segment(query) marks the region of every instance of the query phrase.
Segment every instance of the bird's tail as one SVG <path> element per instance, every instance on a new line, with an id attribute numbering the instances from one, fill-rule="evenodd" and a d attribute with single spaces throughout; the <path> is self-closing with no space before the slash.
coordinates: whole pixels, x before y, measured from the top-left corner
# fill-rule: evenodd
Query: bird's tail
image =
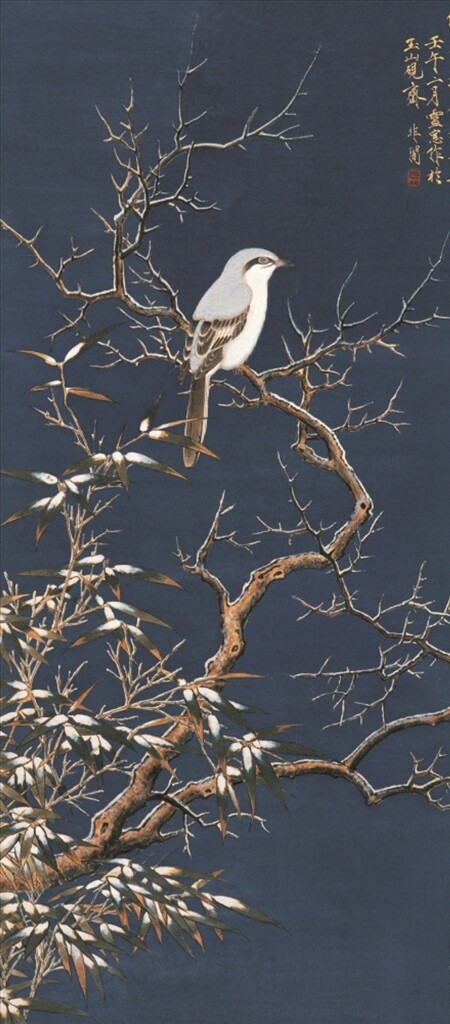
<path id="1" fill-rule="evenodd" d="M 185 436 L 198 443 L 202 443 L 206 432 L 208 416 L 209 378 L 206 376 L 192 377 L 186 418 L 188 421 L 185 425 Z M 189 448 L 183 448 L 183 457 L 184 465 L 189 468 L 193 467 L 196 463 L 199 457 L 199 453 Z"/>

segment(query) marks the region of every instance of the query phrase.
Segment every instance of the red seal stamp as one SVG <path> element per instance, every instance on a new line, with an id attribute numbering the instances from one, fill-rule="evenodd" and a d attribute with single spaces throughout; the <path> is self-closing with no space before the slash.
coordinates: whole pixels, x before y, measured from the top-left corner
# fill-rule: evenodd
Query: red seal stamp
<path id="1" fill-rule="evenodd" d="M 415 167 L 412 167 L 408 169 L 406 177 L 407 185 L 410 187 L 419 187 L 421 184 L 421 172 L 419 168 Z"/>

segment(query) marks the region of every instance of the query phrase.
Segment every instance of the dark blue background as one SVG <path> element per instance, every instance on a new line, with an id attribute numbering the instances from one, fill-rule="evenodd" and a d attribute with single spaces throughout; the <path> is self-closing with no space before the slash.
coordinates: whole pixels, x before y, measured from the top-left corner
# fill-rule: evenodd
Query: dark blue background
<path id="1" fill-rule="evenodd" d="M 408 112 L 405 105 L 402 50 L 406 36 L 446 35 L 445 2 L 143 2 L 15 2 L 3 2 L 3 217 L 29 236 L 43 222 L 42 252 L 55 263 L 72 234 L 84 249 L 95 244 L 99 257 L 82 279 L 89 288 L 108 284 L 107 241 L 89 207 L 112 212 L 112 159 L 93 105 L 115 120 L 133 79 L 140 121 L 149 121 L 152 138 L 168 139 L 176 107 L 176 71 L 185 65 L 195 14 L 199 14 L 197 53 L 209 61 L 193 81 L 189 101 L 193 114 L 208 106 L 207 132 L 213 140 L 235 135 L 256 103 L 268 115 L 282 106 L 319 44 L 323 50 L 297 108 L 304 133 L 315 136 L 286 150 L 264 141 L 224 157 L 197 157 L 192 168 L 201 196 L 218 201 L 220 212 L 187 217 L 183 225 L 168 217 L 155 242 L 159 265 L 180 290 L 181 306 L 188 314 L 230 254 L 244 246 L 263 245 L 295 261 L 295 271 L 272 280 L 269 316 L 253 362 L 258 369 L 282 360 L 281 333 L 288 333 L 286 298 L 302 325 L 310 311 L 317 326 L 332 326 L 337 291 L 356 260 L 359 267 L 350 292 L 361 315 L 379 309 L 382 322 L 391 319 L 441 247 L 448 221 L 448 186 L 406 188 Z M 221 848 L 216 837 L 200 835 L 194 847 L 196 868 L 224 867 L 233 892 L 278 918 L 290 933 L 248 924 L 245 938 L 206 943 L 206 954 L 192 963 L 168 942 L 148 960 L 136 956 L 127 963 L 128 983 L 110 983 L 105 1006 L 93 995 L 88 1010 L 93 1021 L 215 1024 L 443 1024 L 448 1018 L 448 907 L 442 893 L 448 873 L 448 818 L 414 797 L 396 799 L 369 811 L 352 789 L 332 780 L 308 778 L 291 786 L 288 815 L 269 799 L 263 804 L 272 833 L 245 832 Z M 359 363 L 353 400 L 384 402 L 400 379 L 405 380 L 400 403 L 411 426 L 399 436 L 385 428 L 349 437 L 348 453 L 385 519 L 360 586 L 369 607 L 384 591 L 393 599 L 404 596 L 424 558 L 431 591 L 443 602 L 448 574 L 448 327 L 440 329 L 403 332 L 403 361 L 379 352 Z M 223 488 L 236 506 L 233 523 L 248 538 L 257 513 L 278 521 L 286 499 L 275 451 L 289 452 L 290 428 L 270 414 L 221 410 L 214 400 L 207 439 L 222 461 L 202 460 L 187 482 L 138 478 L 129 503 L 124 499 L 108 522 L 124 532 L 114 543 L 122 561 L 141 562 L 176 574 L 174 535 L 191 552 L 203 537 Z M 291 579 L 270 593 L 251 619 L 243 670 L 266 673 L 264 683 L 249 683 L 251 699 L 269 709 L 273 721 L 303 721 L 299 735 L 335 755 L 346 753 L 361 735 L 359 730 L 320 732 L 330 709 L 310 701 L 313 685 L 291 681 L 287 674 L 316 667 L 334 650 L 337 665 L 356 664 L 377 650 L 373 638 L 340 620 L 297 622 L 292 594 L 329 595 L 326 581 Z M 74 458 L 69 445 L 37 421 L 26 389 L 45 377 L 34 361 L 13 354 L 14 347 L 38 347 L 57 323 L 62 301 L 42 272 L 27 270 L 31 259 L 8 238 L 3 244 L 3 464 L 59 472 Z M 163 388 L 162 419 L 183 416 L 185 407 L 174 375 L 156 373 L 153 365 L 105 374 L 78 363 L 78 383 L 106 390 L 119 403 L 103 417 L 111 444 L 124 424 L 131 432 L 149 401 Z M 185 593 L 154 591 L 147 603 L 191 640 L 180 658 L 187 674 L 199 669 L 219 638 L 215 602 L 195 581 L 187 580 Z M 430 757 L 445 736 L 426 732 L 392 739 L 369 763 L 374 783 L 397 781 L 408 774 L 409 750 Z M 444 673 L 438 666 L 425 684 L 403 683 L 392 714 L 445 706 Z M 329 520 L 348 513 L 348 503 L 337 487 L 305 470 L 300 476 L 300 494 Z M 3 536 L 5 568 L 16 571 L 30 566 L 35 558 L 29 521 L 11 526 Z M 232 589 L 240 585 L 256 559 L 226 548 L 216 559 Z M 38 564 L 56 564 L 64 558 L 59 523 L 42 541 Z M 3 501 L 7 514 L 29 499 L 26 485 L 8 482 Z M 93 329 L 117 319 L 115 306 L 93 310 Z M 426 296 L 417 312 L 443 301 L 444 285 Z M 93 651 L 82 688 L 101 664 L 101 651 Z M 336 423 L 340 409 L 322 409 Z"/>

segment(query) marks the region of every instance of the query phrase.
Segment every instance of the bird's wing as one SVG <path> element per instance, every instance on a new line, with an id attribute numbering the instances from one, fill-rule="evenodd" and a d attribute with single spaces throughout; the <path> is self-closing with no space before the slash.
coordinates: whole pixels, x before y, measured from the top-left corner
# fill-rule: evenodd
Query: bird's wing
<path id="1" fill-rule="evenodd" d="M 185 336 L 185 340 L 179 376 L 179 379 L 182 384 L 190 368 L 190 357 L 194 335 L 197 325 L 193 320 L 191 322 Z"/>
<path id="2" fill-rule="evenodd" d="M 229 319 L 200 320 L 197 325 L 191 348 L 190 361 L 191 370 L 195 376 L 201 376 L 211 372 L 220 365 L 225 345 L 236 338 L 244 329 L 249 310 L 249 305 L 238 315 Z"/>

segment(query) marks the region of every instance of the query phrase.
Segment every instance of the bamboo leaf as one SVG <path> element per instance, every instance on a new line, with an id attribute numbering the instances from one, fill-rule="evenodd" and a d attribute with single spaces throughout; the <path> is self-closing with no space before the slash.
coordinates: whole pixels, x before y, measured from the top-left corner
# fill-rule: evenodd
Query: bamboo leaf
<path id="1" fill-rule="evenodd" d="M 235 721 L 242 726 L 247 727 L 247 724 L 237 708 L 221 694 L 207 687 L 199 686 L 197 692 L 215 708 L 220 709 L 226 716 Z"/>
<path id="2" fill-rule="evenodd" d="M 149 437 L 154 440 L 161 441 L 175 445 L 207 455 L 215 459 L 220 457 L 204 445 L 183 434 L 178 433 L 160 428 L 153 428 L 149 433 Z"/>
<path id="3" fill-rule="evenodd" d="M 108 605 L 114 609 L 141 619 L 166 628 L 171 628 L 169 624 L 147 612 L 124 602 L 114 600 L 116 601 L 109 601 Z"/>
<path id="4" fill-rule="evenodd" d="M 278 778 L 272 767 L 269 759 L 257 746 L 253 745 L 251 749 L 253 756 L 257 762 L 263 780 L 282 804 L 286 806 L 284 795 Z"/>
<path id="5" fill-rule="evenodd" d="M 45 921 L 35 925 L 32 932 L 27 941 L 23 950 L 23 956 L 25 960 L 31 955 L 44 939 L 49 927 L 49 921 Z"/>
<path id="6" fill-rule="evenodd" d="M 44 361 L 47 365 L 52 366 L 59 366 L 58 362 L 53 357 L 41 352 L 35 350 L 21 349 L 16 350 L 22 354 L 27 354 L 34 357 L 38 358 Z"/>
<path id="7" fill-rule="evenodd" d="M 127 629 L 131 634 L 131 635 L 137 639 L 139 643 L 147 649 L 157 661 L 160 661 L 162 656 L 158 649 L 154 646 L 145 633 L 135 626 L 127 624 Z"/>
<path id="8" fill-rule="evenodd" d="M 51 499 L 47 498 L 44 498 L 36 501 L 29 505 L 23 507 L 6 519 L 2 524 L 3 526 L 12 523 L 32 514 L 46 507 Z"/>
<path id="9" fill-rule="evenodd" d="M 20 650 L 20 654 L 26 653 L 36 661 L 42 664 L 47 664 L 45 657 L 36 649 L 27 644 L 21 639 L 20 644 L 17 645 Z"/>
<path id="10" fill-rule="evenodd" d="M 114 451 L 112 455 L 112 460 L 118 477 L 127 493 L 128 493 L 129 489 L 127 469 L 125 458 L 122 453 L 118 451 Z"/>
<path id="11" fill-rule="evenodd" d="M 114 633 L 118 631 L 118 629 L 122 627 L 120 620 L 114 619 L 105 622 L 77 638 L 70 646 L 70 648 L 80 646 L 98 639 L 106 633 Z"/>
<path id="12" fill-rule="evenodd" d="M 243 777 L 247 789 L 250 805 L 252 817 L 254 817 L 256 810 L 256 766 L 251 751 L 249 747 L 243 746 L 242 751 Z"/>
<path id="13" fill-rule="evenodd" d="M 2 795 L 8 798 L 13 800 L 14 802 L 18 802 L 28 807 L 28 803 L 27 799 L 14 788 L 7 783 L 2 781 Z"/>
<path id="14" fill-rule="evenodd" d="M 64 364 L 77 358 L 87 351 L 97 343 L 102 340 L 118 326 L 119 326 L 117 322 L 116 324 L 110 325 L 84 338 L 73 346 L 67 353 L 63 361 Z"/>
<path id="15" fill-rule="evenodd" d="M 94 683 L 83 691 L 70 706 L 71 714 L 78 710 L 84 706 L 84 702 L 91 692 L 95 687 L 95 683 Z"/>
<path id="16" fill-rule="evenodd" d="M 20 855 L 22 861 L 27 860 L 32 848 L 34 840 L 34 833 L 33 829 L 27 829 L 24 834 L 22 840 L 20 850 L 21 850 Z"/>
<path id="17" fill-rule="evenodd" d="M 202 925 L 216 929 L 218 927 L 224 931 L 231 932 L 235 934 L 239 934 L 238 930 L 220 920 L 215 916 L 213 916 L 211 912 L 213 908 L 211 908 L 210 913 L 211 913 L 211 917 L 206 916 L 206 914 L 202 914 L 194 911 L 189 911 L 189 919 Z"/>
<path id="18" fill-rule="evenodd" d="M 272 736 L 286 731 L 294 728 L 299 727 L 300 723 L 287 723 L 283 724 L 275 725 L 265 727 L 260 729 L 254 730 L 254 733 L 259 739 Z"/>
<path id="19" fill-rule="evenodd" d="M 10 850 L 14 847 L 17 842 L 18 837 L 16 833 L 14 833 L 1 839 L 0 844 L 0 857 L 2 858 L 6 856 Z"/>
<path id="20" fill-rule="evenodd" d="M 244 916 L 260 922 L 273 925 L 277 927 L 282 927 L 278 922 L 259 910 L 245 904 L 241 901 L 233 897 L 218 895 L 211 896 L 214 902 L 232 911 L 243 915 Z"/>
<path id="21" fill-rule="evenodd" d="M 133 743 L 127 737 L 125 733 L 116 728 L 103 719 L 95 719 L 95 728 L 91 728 L 90 732 L 94 735 L 100 735 L 119 744 L 125 745 L 133 750 Z"/>
<path id="22" fill-rule="evenodd" d="M 75 750 L 78 755 L 83 762 L 90 770 L 94 775 L 96 770 L 92 752 L 83 738 L 75 727 L 69 724 L 64 727 L 64 733 L 73 750 Z"/>
<path id="23" fill-rule="evenodd" d="M 61 491 L 60 491 L 49 500 L 46 508 L 42 514 L 37 525 L 35 534 L 36 544 L 38 544 L 44 532 L 56 517 L 65 501 L 65 494 Z"/>
<path id="24" fill-rule="evenodd" d="M 58 478 L 52 474 L 45 472 L 37 472 L 19 469 L 1 469 L 2 474 L 17 478 L 26 481 L 41 484 L 48 486 L 53 486 L 58 484 Z"/>
<path id="25" fill-rule="evenodd" d="M 4 937 L 2 941 L 2 951 L 6 951 L 7 948 L 12 945 L 19 944 L 20 940 L 28 939 L 33 930 L 31 926 L 27 926 Z"/>
<path id="26" fill-rule="evenodd" d="M 121 595 L 121 589 L 120 582 L 115 572 L 111 567 L 107 566 L 105 569 L 105 574 L 106 580 L 112 592 L 116 599 L 120 599 Z"/>
<path id="27" fill-rule="evenodd" d="M 194 692 L 191 688 L 185 688 L 183 691 L 183 696 L 189 713 L 193 721 L 194 727 L 199 739 L 201 745 L 203 744 L 204 736 L 203 719 L 200 707 Z"/>
<path id="28" fill-rule="evenodd" d="M 202 937 L 197 925 L 189 911 L 184 910 L 178 907 L 174 907 L 169 904 L 167 908 L 170 915 L 187 935 L 191 938 L 204 950 L 204 946 Z"/>
<path id="29" fill-rule="evenodd" d="M 71 976 L 71 969 L 69 956 L 66 944 L 61 934 L 57 930 L 55 933 L 55 940 L 58 953 L 62 964 L 67 973 Z"/>
<path id="30" fill-rule="evenodd" d="M 222 843 L 225 839 L 227 831 L 228 819 L 228 788 L 226 778 L 220 771 L 216 779 L 216 798 L 219 815 L 219 823 L 222 841 Z"/>
<path id="31" fill-rule="evenodd" d="M 60 578 L 67 574 L 67 567 L 65 566 L 58 567 L 27 570 L 22 571 L 17 575 L 23 575 L 37 577 Z"/>
<path id="32" fill-rule="evenodd" d="M 56 1001 L 45 999 L 37 999 L 33 998 L 28 1001 L 28 1005 L 30 1009 L 38 1011 L 59 1014 L 65 1013 L 69 1015 L 83 1017 L 87 1016 L 86 1012 L 80 1009 L 74 1008 L 66 1004 Z"/>
<path id="33" fill-rule="evenodd" d="M 138 579 L 146 580 L 147 581 L 171 586 L 182 589 L 181 584 L 165 574 L 150 568 L 140 567 L 124 564 L 115 564 L 112 568 L 115 572 Z"/>
<path id="34" fill-rule="evenodd" d="M 156 429 L 164 430 L 169 429 L 175 426 L 184 425 L 188 423 L 194 422 L 195 418 L 191 417 L 192 418 L 183 418 L 161 424 Z"/>
<path id="35" fill-rule="evenodd" d="M 86 399 L 95 400 L 112 403 L 113 401 L 111 398 L 101 393 L 77 386 L 72 386 L 67 389 L 67 393 Z"/>
<path id="36" fill-rule="evenodd" d="M 96 963 L 91 958 L 91 962 L 88 964 L 86 964 L 89 973 L 89 977 L 93 980 L 96 987 L 100 995 L 104 998 L 105 994 L 103 983 L 101 977 L 101 975 Z M 105 964 L 106 970 L 108 966 Z"/>
<path id="37" fill-rule="evenodd" d="M 72 479 L 67 479 L 66 486 L 70 493 L 74 494 L 76 499 L 85 511 L 92 515 L 92 511 L 86 499 L 80 490 L 78 485 L 74 483 Z"/>
<path id="38" fill-rule="evenodd" d="M 211 676 L 212 679 L 217 679 L 221 680 L 224 679 L 235 679 L 250 678 L 261 679 L 265 677 L 260 674 L 244 672 L 230 672 L 215 676 Z"/>
<path id="39" fill-rule="evenodd" d="M 61 386 L 61 380 L 50 380 L 52 381 L 43 382 L 34 386 L 29 389 L 30 393 L 42 391 Z"/>
<path id="40" fill-rule="evenodd" d="M 81 474 L 73 476 L 72 479 L 75 483 L 84 484 L 95 486 L 98 488 L 103 487 L 117 487 L 117 482 L 114 477 L 110 477 L 104 474 L 96 473 L 83 475 Z"/>
<path id="41" fill-rule="evenodd" d="M 228 794 L 237 813 L 239 818 L 241 817 L 241 810 L 237 795 L 232 784 L 228 778 L 227 780 L 227 788 Z"/>
<path id="42" fill-rule="evenodd" d="M 71 947 L 71 955 L 77 978 L 84 996 L 86 999 L 87 992 L 86 971 L 84 959 L 83 955 L 77 947 L 72 944 Z"/>
<path id="43" fill-rule="evenodd" d="M 39 855 L 37 858 L 50 867 L 57 871 L 57 864 L 56 859 L 47 838 L 43 832 L 42 837 L 35 835 L 35 842 L 39 849 Z"/>
<path id="44" fill-rule="evenodd" d="M 151 953 L 150 949 L 144 942 L 140 940 L 139 936 L 134 934 L 128 929 L 124 928 L 121 932 L 121 938 L 129 943 L 133 948 L 138 949 L 149 954 Z"/>
<path id="45" fill-rule="evenodd" d="M 81 469 L 98 467 L 107 461 L 108 456 L 102 453 L 97 453 L 91 456 L 83 458 L 69 467 L 64 471 L 64 475 L 67 475 L 71 473 L 76 472 Z"/>
<path id="46" fill-rule="evenodd" d="M 105 562 L 105 556 L 100 553 L 93 554 L 77 559 L 77 566 L 97 566 Z"/>
<path id="47" fill-rule="evenodd" d="M 10 669 L 12 665 L 11 655 L 3 642 L 1 640 L 0 645 L 0 654 L 2 658 L 5 662 Z"/>
<path id="48" fill-rule="evenodd" d="M 183 479 L 185 479 L 184 475 L 178 471 L 167 465 L 157 461 L 146 455 L 136 452 L 128 452 L 125 457 L 128 463 L 132 465 L 137 465 L 143 468 L 155 470 L 173 476 Z"/>
<path id="49" fill-rule="evenodd" d="M 167 930 L 172 936 L 180 947 L 193 959 L 193 953 L 183 934 L 182 929 L 171 915 L 167 919 L 166 926 Z"/>
<path id="50" fill-rule="evenodd" d="M 148 432 L 151 428 L 157 411 L 163 395 L 161 392 L 151 404 L 144 415 L 140 423 L 139 428 L 142 432 Z"/>
<path id="51" fill-rule="evenodd" d="M 327 755 L 325 755 L 313 748 L 291 742 L 266 740 L 259 740 L 259 746 L 268 753 L 293 754 L 306 759 L 311 758 L 329 761 L 335 760 Z"/>
<path id="52" fill-rule="evenodd" d="M 219 721 L 215 715 L 208 715 L 207 722 L 213 748 L 215 754 L 219 765 L 223 772 L 226 773 L 226 764 L 227 766 L 225 747 L 223 737 L 223 731 Z"/>

